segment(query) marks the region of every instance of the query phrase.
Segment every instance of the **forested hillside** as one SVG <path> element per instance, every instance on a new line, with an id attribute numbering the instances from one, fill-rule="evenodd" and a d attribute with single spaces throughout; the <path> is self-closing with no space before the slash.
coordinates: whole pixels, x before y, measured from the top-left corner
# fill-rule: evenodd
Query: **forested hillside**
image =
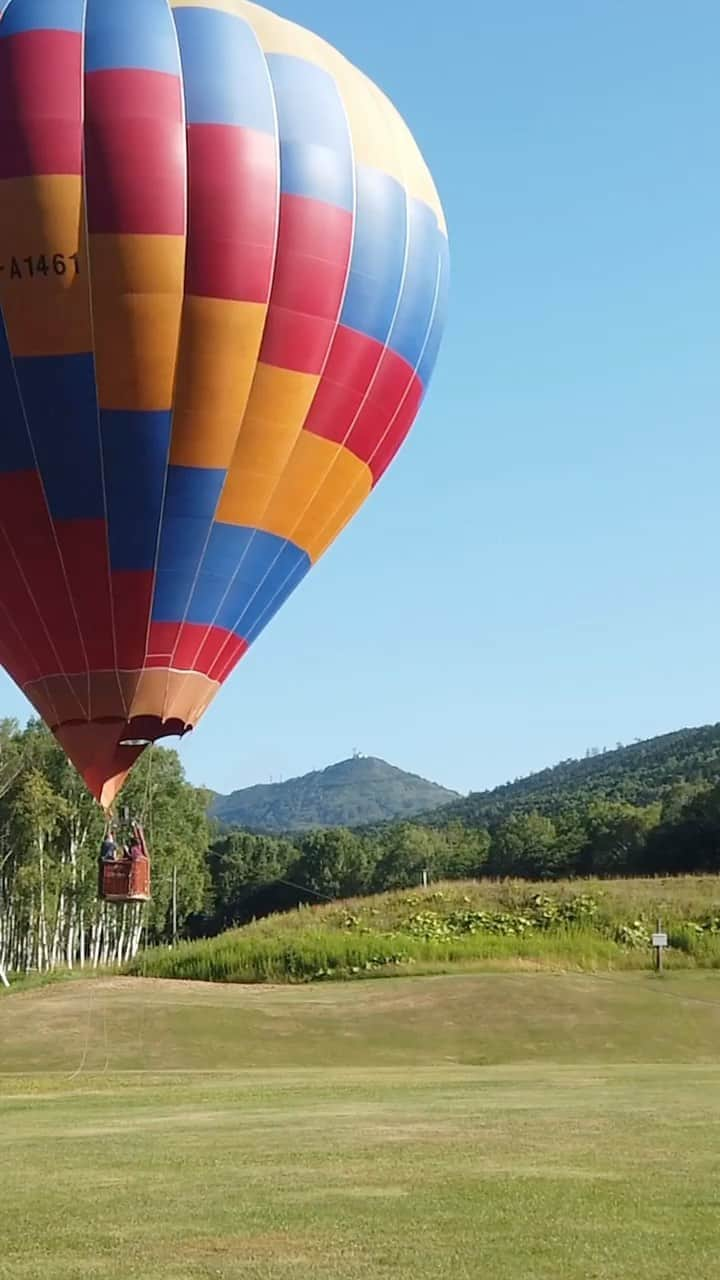
<path id="1" fill-rule="evenodd" d="M 473 793 L 422 817 L 429 825 L 460 822 L 468 826 L 486 825 L 514 813 L 535 811 L 552 816 L 570 806 L 598 798 L 644 806 L 663 800 L 674 791 L 720 779 L 720 723 L 693 729 L 686 729 L 609 750 L 590 749 L 584 759 L 571 759 L 537 773 L 487 791 Z"/>
<path id="2" fill-rule="evenodd" d="M 322 827 L 371 825 L 389 819 L 406 818 L 437 807 L 455 798 L 458 794 L 373 757 L 355 756 L 325 769 L 283 782 L 255 786 L 213 798 L 212 815 L 225 824 L 259 832 L 294 832 Z"/>

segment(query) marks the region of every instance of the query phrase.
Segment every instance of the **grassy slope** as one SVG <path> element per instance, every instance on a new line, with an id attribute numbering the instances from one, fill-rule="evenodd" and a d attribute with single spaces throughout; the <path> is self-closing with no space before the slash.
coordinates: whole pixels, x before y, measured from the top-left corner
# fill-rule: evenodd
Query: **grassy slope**
<path id="1" fill-rule="evenodd" d="M 499 1280 L 664 1280 L 683 1274 L 709 1278 L 716 1270 L 720 1231 L 715 1173 L 720 1132 L 720 994 L 712 976 L 682 975 L 662 981 L 637 976 L 602 980 L 585 977 L 461 977 L 324 987 L 244 989 L 113 979 L 0 997 L 0 1187 L 3 1203 L 2 1280 L 127 1280 L 233 1280 L 381 1280 L 476 1279 L 482 1273 Z"/>
<path id="2" fill-rule="evenodd" d="M 720 915 L 720 877 L 703 876 L 670 879 L 564 882 L 536 885 L 515 881 L 454 883 L 299 910 L 269 918 L 209 940 L 183 945 L 174 951 L 154 951 L 137 961 L 133 971 L 158 977 L 224 981 L 306 980 L 320 974 L 346 977 L 355 971 L 437 973 L 462 968 L 509 970 L 518 968 L 567 969 L 585 971 L 650 968 L 654 960 L 648 945 L 630 948 L 615 941 L 614 928 L 641 919 L 650 932 L 660 916 L 675 945 L 667 955 L 668 967 L 720 966 L 720 934 L 683 933 L 684 922 Z M 601 918 L 590 927 L 556 928 L 508 937 L 481 931 L 462 937 L 417 937 L 408 935 L 408 920 L 428 912 L 441 919 L 456 911 L 520 912 L 539 893 L 558 902 L 588 894 L 598 906 Z"/>
<path id="3" fill-rule="evenodd" d="M 381 929 L 393 929 L 412 910 L 434 909 L 451 910 L 467 906 L 474 909 L 512 910 L 539 893 L 558 900 L 567 900 L 582 894 L 588 894 L 603 907 L 609 917 L 619 922 L 643 916 L 653 919 L 659 915 L 667 922 L 676 922 L 720 911 L 720 876 L 701 875 L 695 876 L 601 879 L 595 878 L 537 883 L 519 880 L 485 880 L 446 882 L 426 889 L 404 890 L 312 907 L 313 920 L 332 924 L 340 922 L 350 913 Z M 258 930 L 290 932 L 302 925 L 308 914 L 307 908 L 263 920 L 253 927 Z"/>
<path id="4" fill-rule="evenodd" d="M 301 987 L 246 987 L 119 978 L 71 983 L 0 997 L 0 1073 L 76 1072 L 81 1062 L 85 1073 L 101 1071 L 263 1070 L 280 1064 L 288 1068 L 434 1067 L 440 1063 L 472 1066 L 551 1061 L 570 1064 L 581 1062 L 716 1061 L 720 1053 L 720 982 L 713 974 L 676 974 L 660 980 L 650 973 L 613 976 L 517 974 L 513 975 L 465 975 Z"/>

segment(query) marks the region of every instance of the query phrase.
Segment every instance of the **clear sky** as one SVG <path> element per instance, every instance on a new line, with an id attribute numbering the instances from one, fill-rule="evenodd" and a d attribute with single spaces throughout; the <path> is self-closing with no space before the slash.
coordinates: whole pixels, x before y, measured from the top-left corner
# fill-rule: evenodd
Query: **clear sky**
<path id="1" fill-rule="evenodd" d="M 453 269 L 450 321 L 431 391 L 409 442 L 359 516 L 292 597 L 236 671 L 182 752 L 190 778 L 223 790 L 322 767 L 359 749 L 464 791 L 497 783 L 595 747 L 719 719 L 720 608 L 717 589 L 720 459 L 720 169 L 718 161 L 720 6 L 713 0 L 443 0 L 276 0 L 275 9 L 326 36 L 381 85 L 405 115 L 435 175 L 448 215 Z M 3 713 L 25 715 L 26 703 L 2 676 Z"/>

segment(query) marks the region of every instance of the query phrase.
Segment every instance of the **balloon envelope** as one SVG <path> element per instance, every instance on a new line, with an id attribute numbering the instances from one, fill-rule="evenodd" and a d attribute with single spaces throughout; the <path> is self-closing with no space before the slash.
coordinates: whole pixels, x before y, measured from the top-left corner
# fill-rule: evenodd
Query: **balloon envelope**
<path id="1" fill-rule="evenodd" d="M 448 260 L 445 224 L 433 181 L 405 125 L 381 91 L 321 39 L 244 0 L 8 0 L 0 27 L 0 661 L 50 726 L 97 798 L 108 806 L 145 743 L 192 728 L 252 642 L 368 496 L 401 445 L 416 416 L 437 355 L 445 314 Z"/>

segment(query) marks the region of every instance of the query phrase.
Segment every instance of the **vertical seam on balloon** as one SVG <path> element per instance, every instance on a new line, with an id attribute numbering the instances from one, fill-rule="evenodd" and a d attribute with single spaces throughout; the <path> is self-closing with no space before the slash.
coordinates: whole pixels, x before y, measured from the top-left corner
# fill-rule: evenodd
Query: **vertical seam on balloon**
<path id="1" fill-rule="evenodd" d="M 357 181 L 354 146 L 347 108 L 337 78 L 325 64 L 321 69 L 331 78 L 335 87 L 339 104 L 345 119 L 349 145 L 352 186 L 352 218 L 351 235 L 344 284 L 331 337 L 319 372 L 317 386 L 291 452 L 291 458 L 322 382 L 323 377 L 328 365 L 341 319 L 350 278 L 357 218 Z M 220 610 L 235 582 L 259 530 L 257 526 L 252 532 L 219 605 L 212 623 L 208 627 L 207 635 L 214 625 Z M 237 626 L 291 540 L 286 538 L 246 604 Z M 220 659 L 230 640 L 230 634 L 221 645 L 215 663 Z M 277 489 L 277 483 L 265 505 L 265 512 L 270 505 Z M 194 662 L 200 652 L 198 647 Z"/>
<path id="2" fill-rule="evenodd" d="M 397 111 L 382 92 L 373 85 L 373 90 L 388 124 L 389 131 L 394 138 L 399 165 L 405 187 L 407 218 L 406 254 L 402 287 L 398 297 L 396 308 L 383 351 L 383 355 L 391 348 L 390 344 L 402 300 L 404 287 L 407 280 L 407 267 L 409 256 L 411 223 L 409 214 L 411 197 L 407 182 L 407 170 L 403 162 L 403 145 L 397 145 Z M 423 343 L 404 392 L 382 436 L 375 446 L 367 461 L 368 467 L 376 456 L 391 430 L 408 397 L 415 377 L 420 366 L 432 332 L 438 303 L 442 266 L 441 256 L 438 250 L 435 286 L 432 306 Z M 362 403 L 365 404 L 379 374 L 380 361 Z M 343 442 L 347 441 L 360 413 L 359 409 Z M 437 215 L 435 215 L 439 236 L 440 232 Z M 338 531 L 338 536 L 348 521 Z M 328 520 L 322 528 L 328 528 Z"/>
<path id="3" fill-rule="evenodd" d="M 47 627 L 21 565 L 11 537 L 4 521 L 0 515 L 0 529 L 9 549 L 10 554 L 16 566 L 32 606 L 35 610 L 36 614 L 50 646 L 60 666 L 60 660 Z M 25 421 L 24 407 L 20 396 L 14 369 L 14 363 L 10 349 L 3 311 L 0 305 L 0 324 L 5 334 L 6 347 L 13 366 L 13 378 L 18 396 L 18 400 Z M 28 645 L 27 640 L 23 638 L 16 625 L 9 610 L 0 601 L 0 607 L 11 625 L 22 645 L 27 649 Z M 37 668 L 39 681 L 45 679 L 34 657 L 31 652 L 31 658 Z M 72 696 L 76 696 L 70 685 Z M 52 698 L 47 699 L 54 705 Z M 27 421 L 25 427 L 27 433 Z"/>
<path id="4" fill-rule="evenodd" d="M 59 559 L 68 599 L 75 623 L 81 648 L 84 655 L 87 672 L 88 706 L 89 711 L 90 672 L 87 653 L 64 562 L 41 471 L 25 405 L 22 395 L 17 371 L 16 360 L 8 342 L 8 348 L 17 395 L 35 465 L 36 472 L 45 503 L 49 522 Z M 86 716 L 87 712 L 71 683 L 70 676 L 78 673 L 68 673 L 64 668 L 36 600 L 23 571 L 17 554 L 7 532 L 7 527 L 3 524 L 14 559 L 59 665 L 61 674 L 65 679 L 73 697 Z M 2 17 L 10 3 L 2 8 Z"/>
<path id="5" fill-rule="evenodd" d="M 22 414 L 39 484 L 44 500 L 50 527 L 60 563 L 68 598 L 77 629 L 78 638 L 85 657 L 89 688 L 89 667 L 83 639 L 69 585 L 67 574 L 50 508 L 33 438 L 18 378 L 15 358 L 8 341 L 8 350 L 10 357 L 14 382 Z M 73 696 L 85 717 L 87 712 L 70 680 L 70 676 L 81 673 L 70 673 L 65 670 L 42 613 L 24 572 L 14 545 L 3 522 L 3 528 L 10 544 L 14 559 L 58 663 L 59 669 L 57 674 L 64 677 Z"/>
<path id="6" fill-rule="evenodd" d="M 82 18 L 81 109 L 82 183 L 82 214 L 84 235 L 85 239 L 89 323 L 91 344 L 91 354 L 94 383 L 99 460 L 105 527 L 108 590 L 113 654 L 115 666 L 114 672 L 124 714 L 127 719 L 127 704 L 119 673 L 110 545 L 110 525 L 105 472 L 104 443 L 101 422 L 100 400 L 95 355 L 95 327 L 93 286 L 87 196 L 86 129 L 86 101 L 85 82 L 87 13 L 89 0 L 84 0 Z M 92 720 L 92 700 L 89 680 L 88 701 L 88 718 Z"/>
<path id="7" fill-rule="evenodd" d="M 293 532 L 297 529 L 298 525 L 311 509 L 325 483 L 335 468 L 340 451 L 349 437 L 377 379 L 383 357 L 389 348 L 389 344 L 402 301 L 407 275 L 409 256 L 410 234 L 409 199 L 404 172 L 403 175 L 403 189 L 405 200 L 406 230 L 402 273 L 395 305 L 383 347 L 375 371 L 361 402 L 339 447 L 331 462 L 321 477 L 293 528 Z M 273 561 L 233 627 L 233 634 L 240 625 L 255 597 L 288 545 L 296 545 L 291 536 L 285 538 L 282 545 Z M 276 591 L 262 612 L 258 621 L 267 616 L 274 602 L 285 589 L 296 570 L 294 567 L 288 574 Z M 374 97 L 387 117 L 387 112 L 384 98 L 370 81 L 364 78 Z M 402 154 L 397 148 L 400 170 L 403 172 Z M 219 661 L 226 645 L 223 645 L 218 655 Z M 353 170 L 355 178 L 355 165 L 353 161 Z M 257 630 L 258 622 L 253 629 Z"/>
<path id="8" fill-rule="evenodd" d="M 405 403 L 412 387 L 412 382 L 422 361 L 433 330 L 438 305 L 442 270 L 442 262 L 438 254 L 435 289 L 432 308 L 423 344 L 416 364 L 405 391 L 385 431 L 375 447 L 368 460 L 368 465 L 374 458 L 386 439 Z M 275 594 L 262 614 L 261 619 L 265 617 L 273 602 L 282 591 L 292 575 L 288 575 L 284 582 Z M 336 533 L 336 539 L 352 518 L 352 512 Z M 327 520 L 320 534 L 327 528 L 329 522 Z"/>
<path id="9" fill-rule="evenodd" d="M 152 586 L 147 621 L 143 670 L 147 670 L 147 660 L 152 624 L 153 611 L 166 502 L 173 429 L 179 361 L 181 352 L 186 290 L 188 243 L 189 168 L 187 136 L 187 119 L 182 56 L 174 12 L 168 0 L 165 1 L 176 49 L 182 113 L 182 127 L 184 146 L 185 189 L 184 212 L 184 248 L 183 291 L 170 405 L 170 419 L 163 486 L 157 530 L 152 579 Z M 170 673 L 168 668 L 166 679 L 166 687 L 160 715 L 164 721 L 168 702 Z"/>
<path id="10" fill-rule="evenodd" d="M 28 649 L 27 642 L 23 637 L 10 611 L 4 603 L 0 602 L 0 610 L 4 616 L 5 621 L 3 629 L 11 629 L 19 641 L 22 648 L 27 650 L 37 673 L 35 677 L 24 681 L 23 684 L 11 677 L 27 698 L 26 688 L 32 685 L 42 683 L 46 688 L 46 679 L 43 675 L 36 659 Z M 57 708 L 51 695 L 46 690 L 48 702 L 55 711 L 55 719 L 59 719 Z M 9 539 L 4 526 L 1 526 L 4 539 L 9 543 Z M 12 546 L 10 546 L 11 555 L 15 558 Z"/>
<path id="11" fill-rule="evenodd" d="M 17 680 L 15 683 L 24 690 L 24 686 L 44 679 L 39 665 L 33 654 L 28 650 L 26 642 L 16 624 L 10 610 L 4 602 L 0 601 L 0 612 L 4 615 L 5 623 L 8 628 L 12 630 L 24 649 L 29 653 L 30 660 L 35 668 L 37 675 L 25 681 L 22 686 Z M 7 536 L 3 527 L 2 531 L 3 536 L 7 542 Z M 5 667 L 9 674 L 9 670 Z"/>
<path id="12" fill-rule="evenodd" d="M 280 155 L 279 122 L 277 107 L 272 79 L 262 46 L 252 25 L 243 18 L 238 17 L 238 21 L 244 21 L 255 40 L 265 67 L 275 123 L 276 163 L 277 182 L 273 254 L 263 330 L 258 346 L 258 355 L 261 348 L 269 310 L 269 304 L 277 259 L 279 238 L 280 202 L 281 197 L 280 184 Z M 223 493 L 232 462 L 232 457 L 226 470 L 224 480 L 208 527 L 208 531 L 188 595 L 183 615 L 178 630 L 178 636 L 171 653 L 168 665 L 170 670 L 174 670 L 174 663 L 181 635 L 204 564 Z M 243 414 L 238 424 L 233 451 L 237 445 L 250 401 L 256 374 L 254 374 Z M 195 662 L 209 634 L 211 627 L 207 629 L 193 659 Z M 179 686 L 175 696 L 181 694 L 185 684 L 183 681 Z M 182 51 L 179 52 L 182 65 Z M 190 673 L 195 672 L 191 666 Z"/>
<path id="13" fill-rule="evenodd" d="M 376 455 L 387 437 L 404 405 L 412 386 L 412 380 L 422 360 L 432 333 L 438 303 L 442 264 L 438 257 L 438 265 L 432 310 L 425 337 L 413 375 L 408 381 L 408 385 L 386 429 L 369 458 L 368 465 Z M 272 607 L 278 596 L 282 594 L 296 570 L 292 570 L 270 600 L 255 624 L 253 629 L 257 632 L 261 627 L 262 620 L 268 616 L 272 617 Z M 354 513 L 351 513 L 337 532 L 337 539 L 352 518 Z M 221 682 L 227 676 L 223 673 L 217 677 Z M 330 522 L 326 521 L 322 529 L 321 534 Z M 217 657 L 221 658 L 222 649 Z M 336 506 L 334 514 L 338 510 Z"/>
<path id="14" fill-rule="evenodd" d="M 276 162 L 276 202 L 274 231 L 275 237 L 263 335 L 266 327 L 277 265 L 280 236 L 280 219 L 282 176 L 279 116 L 273 80 L 265 51 L 255 29 L 250 21 L 243 18 L 254 37 L 265 68 L 275 124 Z M 181 626 L 185 623 L 206 557 L 228 475 L 233 467 L 231 458 L 209 527 L 208 534 L 188 598 Z M 201 641 L 197 646 L 186 675 L 196 672 L 194 667 L 215 623 L 215 618 L 207 625 Z M 234 448 L 236 448 L 250 403 L 257 376 L 256 368 L 242 418 L 239 424 Z M 172 669 L 179 642 L 180 631 L 169 662 Z M 180 697 L 187 683 L 185 678 L 178 687 L 176 697 Z M 228 590 L 234 581 L 240 565 L 238 565 L 229 585 Z M 259 354 L 262 348 L 262 336 L 257 353 Z"/>
<path id="15" fill-rule="evenodd" d="M 0 527 L 10 550 L 10 554 L 16 566 L 21 577 L 29 598 L 36 612 L 42 628 L 58 662 L 59 669 L 58 673 L 48 673 L 40 678 L 44 680 L 50 675 L 57 675 L 65 679 L 72 694 L 81 710 L 84 710 L 75 690 L 70 682 L 68 673 L 63 672 L 59 657 L 32 590 L 23 571 L 17 552 L 8 532 L 6 525 L 0 520 Z"/>
<path id="16" fill-rule="evenodd" d="M 45 674 L 44 679 L 51 675 L 57 675 L 65 680 L 72 695 L 85 716 L 86 710 L 71 683 L 70 676 L 77 673 L 69 673 L 64 668 L 48 627 L 41 611 L 34 593 L 29 583 L 23 568 L 14 542 L 4 521 L 0 518 L 0 526 L 8 543 L 11 555 L 21 577 L 29 598 L 36 612 L 45 635 L 58 663 L 58 672 Z M 42 481 L 38 471 L 38 477 L 42 487 Z"/>
<path id="17" fill-rule="evenodd" d="M 384 443 L 405 403 L 412 388 L 413 379 L 416 375 L 426 351 L 433 331 L 440 294 L 440 286 L 442 274 L 442 261 L 440 255 L 438 254 L 435 288 L 432 308 L 423 344 L 412 374 L 405 391 L 385 431 L 373 450 L 368 461 L 368 466 L 373 460 Z M 323 528 L 327 528 L 327 521 Z"/>
<path id="18" fill-rule="evenodd" d="M 23 694 L 30 703 L 34 706 L 33 700 L 30 696 L 27 691 L 30 686 L 41 685 L 49 707 L 54 712 L 52 722 L 48 727 L 54 732 L 53 726 L 59 726 L 59 715 L 56 704 L 49 690 L 49 679 L 45 677 L 39 677 L 34 681 L 27 681 L 21 688 Z M 41 717 L 45 723 L 45 718 Z"/>
<path id="19" fill-rule="evenodd" d="M 390 342 L 402 301 L 407 276 L 410 242 L 410 197 L 406 182 L 406 175 L 402 159 L 402 148 L 397 148 L 400 170 L 403 174 L 406 214 L 406 239 L 403 272 L 395 308 L 381 356 L 374 374 L 363 400 L 356 413 L 344 438 L 343 445 L 348 438 L 378 376 L 382 356 L 390 347 Z M 439 253 L 432 307 L 423 344 L 403 395 L 385 431 L 373 450 L 367 464 L 374 458 L 384 442 L 406 401 L 411 389 L 413 380 L 421 363 L 432 332 L 438 303 L 442 264 Z M 285 589 L 292 576 L 291 571 L 268 603 L 254 627 L 256 631 L 263 619 L 270 615 L 274 602 Z M 384 95 L 371 86 L 389 121 L 393 119 L 388 110 L 390 105 Z M 337 462 L 337 453 L 323 479 L 323 483 L 331 473 Z M 352 513 L 337 532 L 337 538 L 352 517 Z M 327 520 L 321 532 L 329 525 Z M 235 625 L 240 626 L 242 616 Z M 394 128 L 390 125 L 390 131 L 394 134 Z M 307 513 L 310 503 L 302 515 Z M 312 501 L 317 497 L 318 489 Z M 333 515 L 340 508 L 336 507 Z"/>

